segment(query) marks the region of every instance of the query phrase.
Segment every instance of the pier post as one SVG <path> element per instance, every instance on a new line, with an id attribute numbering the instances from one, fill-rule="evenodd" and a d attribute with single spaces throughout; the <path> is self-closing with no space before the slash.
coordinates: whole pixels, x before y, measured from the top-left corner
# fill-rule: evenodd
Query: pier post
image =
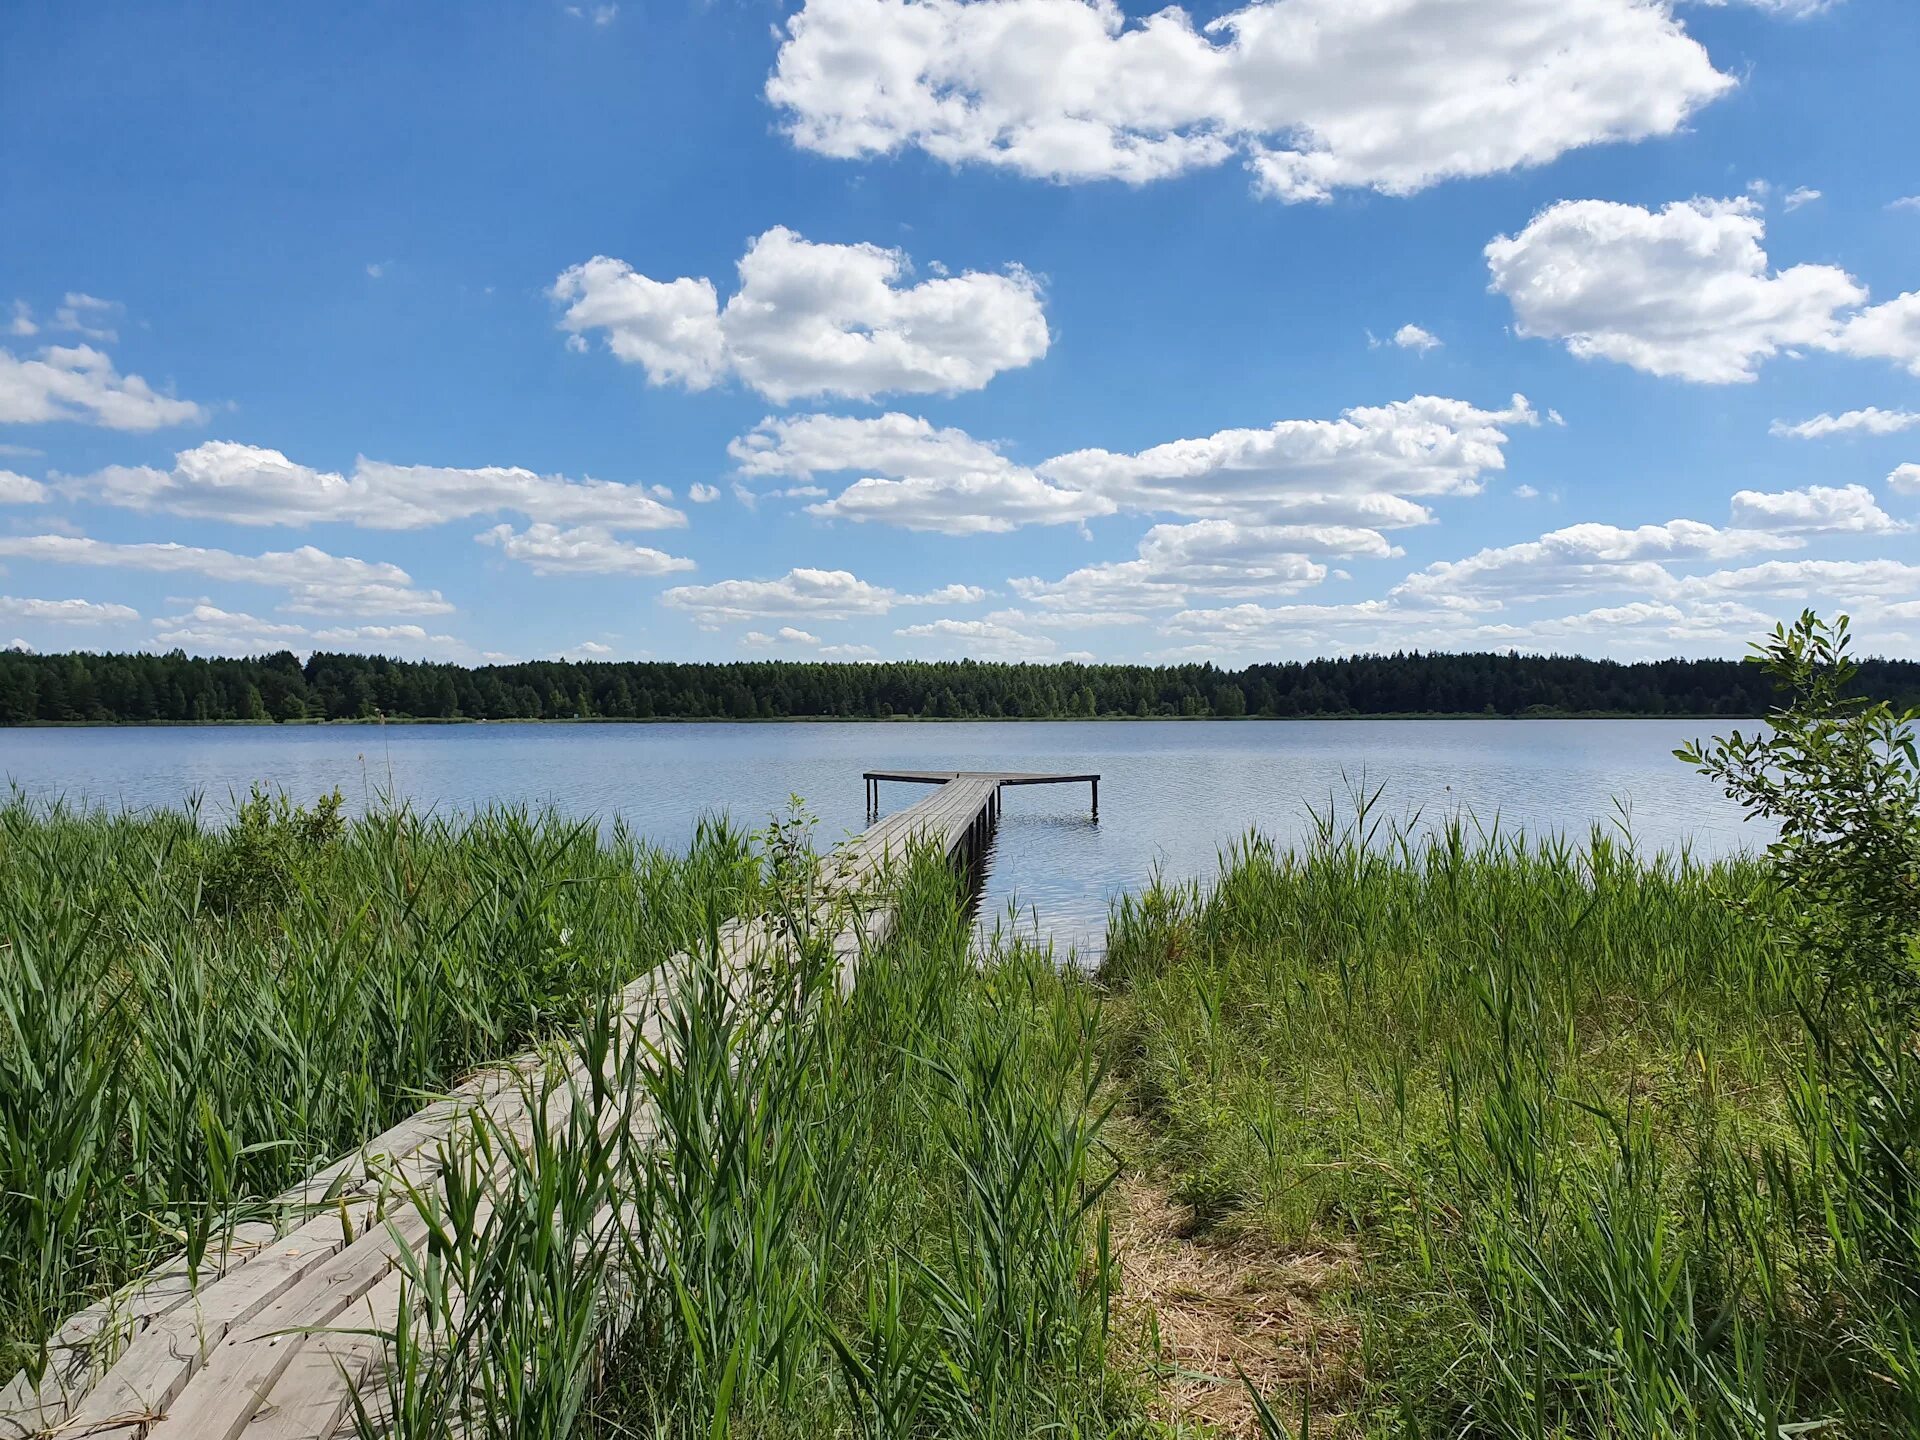
<path id="1" fill-rule="evenodd" d="M 1096 775 L 1090 780 L 1091 796 L 1091 818 L 1097 822 L 1099 810 L 1099 779 Z"/>

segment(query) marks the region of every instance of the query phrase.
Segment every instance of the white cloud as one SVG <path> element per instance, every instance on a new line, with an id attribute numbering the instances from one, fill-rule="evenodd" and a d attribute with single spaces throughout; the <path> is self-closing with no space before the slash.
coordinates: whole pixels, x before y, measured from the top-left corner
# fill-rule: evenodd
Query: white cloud
<path id="1" fill-rule="evenodd" d="M 793 626 L 782 626 L 772 635 L 759 631 L 748 631 L 741 638 L 741 645 L 746 648 L 768 648 L 780 644 L 816 647 L 821 643 L 819 636 Z"/>
<path id="2" fill-rule="evenodd" d="M 688 486 L 688 501 L 697 504 L 709 504 L 719 499 L 722 492 L 715 486 L 695 482 Z"/>
<path id="3" fill-rule="evenodd" d="M 1051 483 L 1102 494 L 1127 509 L 1258 522 L 1297 521 L 1393 528 L 1430 522 L 1432 513 L 1409 497 L 1477 494 L 1485 474 L 1503 469 L 1507 426 L 1536 423 L 1524 397 L 1516 395 L 1507 411 L 1486 411 L 1460 401 L 1422 395 L 1383 406 L 1350 408 L 1337 420 L 1284 420 L 1264 429 L 1230 429 L 1196 439 L 1172 441 L 1131 455 L 1091 448 L 1043 462 L 1036 471 Z"/>
<path id="4" fill-rule="evenodd" d="M 888 523 L 908 529 L 960 535 L 1007 532 L 1024 525 L 1078 522 L 1115 511 L 1113 502 L 1087 492 L 1051 484 L 957 428 L 937 429 L 925 420 L 896 412 L 871 419 L 816 414 L 783 419 L 770 417 L 728 446 L 744 477 L 785 476 L 807 480 L 819 473 L 866 472 L 831 501 L 809 507 L 810 512 L 825 517 Z"/>
<path id="5" fill-rule="evenodd" d="M 1539 498 L 1541 492 L 1534 486 L 1525 483 L 1514 486 L 1511 492 L 1516 499 L 1529 500 Z"/>
<path id="6" fill-rule="evenodd" d="M 796 568 L 775 580 L 729 580 L 701 586 L 682 586 L 669 589 L 661 596 L 663 604 L 693 613 L 697 620 L 708 625 L 766 617 L 808 616 L 823 620 L 885 614 L 899 598 L 896 592 L 864 582 L 847 571 Z"/>
<path id="7" fill-rule="evenodd" d="M 122 604 L 93 602 L 82 599 L 63 599 L 59 600 L 15 597 L 0 595 L 0 618 L 49 623 L 87 625 L 116 623 L 139 620 L 138 612 Z"/>
<path id="8" fill-rule="evenodd" d="M 28 477 L 9 470 L 0 469 L 0 504 L 32 504 L 45 502 L 49 497 L 49 491 L 45 485 Z"/>
<path id="9" fill-rule="evenodd" d="M 1911 195 L 1898 198 L 1889 202 L 1885 208 L 1891 211 L 1900 211 L 1905 210 L 1920 211 L 1920 195 Z"/>
<path id="10" fill-rule="evenodd" d="M 652 576 L 694 570 L 694 561 L 619 540 L 604 526 L 590 525 L 566 528 L 538 522 L 518 531 L 504 522 L 474 537 L 480 543 L 497 546 L 507 558 L 527 565 L 538 575 L 589 573 Z"/>
<path id="11" fill-rule="evenodd" d="M 935 605 L 952 604 L 977 604 L 987 598 L 989 593 L 985 588 L 956 582 L 922 594 L 905 597 L 902 603 Z"/>
<path id="12" fill-rule="evenodd" d="M 1183 606 L 1195 593 L 1225 596 L 1287 594 L 1324 581 L 1328 569 L 1309 557 L 1388 556 L 1400 554 L 1376 530 L 1328 525 L 1247 526 L 1224 520 L 1209 520 L 1180 525 L 1154 525 L 1139 543 L 1137 559 L 1086 566 L 1052 582 L 1029 577 L 1009 582 L 1020 597 L 1046 607 L 1078 611 L 1157 609 Z"/>
<path id="13" fill-rule="evenodd" d="M 1000 371 L 1026 366 L 1046 354 L 1050 338 L 1037 280 L 1016 266 L 1001 275 L 970 271 L 907 284 L 909 265 L 904 253 L 870 244 L 815 244 L 780 226 L 757 237 L 739 263 L 739 288 L 722 309 L 710 279 L 654 280 L 605 255 L 568 269 L 554 281 L 550 296 L 567 307 L 559 323 L 577 339 L 601 330 L 613 355 L 644 367 L 650 382 L 704 389 L 731 374 L 777 403 L 827 394 L 867 400 L 884 393 L 953 393 L 981 388 Z"/>
<path id="14" fill-rule="evenodd" d="M 117 341 L 118 335 L 110 321 L 123 308 L 117 303 L 79 292 L 67 292 L 50 322 L 51 328 L 79 334 L 89 339 L 110 343 Z"/>
<path id="15" fill-rule="evenodd" d="M 408 573 L 393 564 L 333 555 L 310 546 L 291 551 L 248 556 L 224 550 L 165 543 L 116 543 L 79 536 L 45 534 L 33 536 L 0 536 L 0 556 L 48 563 L 198 575 L 217 580 L 259 585 L 286 591 L 288 599 L 281 609 L 309 614 L 436 614 L 454 609 L 437 591 L 416 589 Z"/>
<path id="16" fill-rule="evenodd" d="M 1671 590 L 1672 578 L 1661 562 L 1679 559 L 1712 560 L 1772 549 L 1794 548 L 1800 541 L 1771 531 L 1721 529 L 1698 521 L 1680 519 L 1628 529 L 1589 521 L 1546 533 L 1535 541 L 1484 549 L 1462 560 L 1438 562 L 1410 575 L 1389 593 L 1396 601 L 1464 610 L 1500 609 L 1510 603 L 1526 603 L 1564 594 L 1613 589 L 1658 594 Z"/>
<path id="17" fill-rule="evenodd" d="M 1848 602 L 1907 601 L 1920 592 L 1920 566 L 1888 559 L 1858 561 L 1808 560 L 1770 561 L 1735 570 L 1724 570 L 1677 581 L 1677 593 L 1690 596 L 1773 595 L 1795 600 L 1796 605 L 1815 595 Z"/>
<path id="18" fill-rule="evenodd" d="M 422 528 L 477 515 L 513 511 L 542 522 L 604 525 L 616 529 L 653 529 L 685 526 L 687 516 L 653 498 L 644 486 L 540 474 L 518 467 L 461 468 L 399 465 L 358 457 L 351 475 L 317 470 L 295 462 L 277 450 L 225 441 L 211 441 L 177 454 L 172 469 L 112 466 L 87 476 L 61 478 L 59 489 L 71 499 L 251 525 L 349 524 L 368 529 L 395 530 Z"/>
<path id="19" fill-rule="evenodd" d="M 266 620 L 244 612 L 229 611 L 202 600 L 181 614 L 154 619 L 152 643 L 156 648 L 177 648 L 200 654 L 253 655 L 292 651 L 303 656 L 317 649 L 383 654 L 409 659 L 436 659 L 471 663 L 476 657 L 467 643 L 451 635 L 435 634 L 415 624 L 349 626 L 313 630 L 298 624 Z"/>
<path id="20" fill-rule="evenodd" d="M 1485 473 L 1502 469 L 1507 426 L 1537 423 L 1523 396 L 1502 411 L 1485 411 L 1460 401 L 1418 395 L 1407 401 L 1348 410 L 1337 420 L 1285 420 L 1264 429 L 1238 429 L 1158 445 L 1133 455 L 1088 448 L 1025 467 L 957 428 L 937 428 L 924 419 L 897 413 L 870 418 L 817 415 L 767 419 L 728 447 L 745 478 L 809 477 L 827 472 L 861 475 L 831 500 L 808 508 L 816 515 L 960 535 L 1004 532 L 1029 524 L 1079 523 L 1125 510 L 1266 523 L 1283 521 L 1391 528 L 1429 523 L 1432 512 L 1409 497 L 1477 494 Z"/>
<path id="21" fill-rule="evenodd" d="M 602 657 L 613 653 L 613 647 L 597 641 L 588 640 L 580 642 L 569 649 L 558 652 L 560 657 L 577 656 L 588 659 Z"/>
<path id="22" fill-rule="evenodd" d="M 1740 4 L 1786 16 L 1793 19 L 1804 19 L 1824 12 L 1839 4 L 1842 0 L 1696 0 L 1696 3 L 1714 6 L 1729 4 Z"/>
<path id="23" fill-rule="evenodd" d="M 1805 205 L 1822 198 L 1822 191 L 1807 187 L 1798 187 L 1783 196 L 1783 207 L 1786 211 L 1791 212 Z"/>
<path id="24" fill-rule="evenodd" d="M 1033 610 L 1023 610 L 1015 608 L 991 612 L 984 619 L 1013 627 L 1038 626 L 1047 628 L 1082 629 L 1148 625 L 1150 621 L 1146 615 L 1124 610 L 1094 610 L 1082 611 L 1053 608 Z"/>
<path id="25" fill-rule="evenodd" d="M 830 156 L 855 158 L 915 147 L 946 163 L 984 163 L 1058 181 L 1113 179 L 1140 184 L 1242 155 L 1261 192 L 1289 200 L 1321 199 L 1346 186 L 1406 195 L 1451 177 L 1486 175 L 1541 164 L 1583 145 L 1667 134 L 1732 85 L 1661 4 L 1627 0 L 1262 0 L 1198 26 L 1175 6 L 1132 24 L 1114 0 L 808 0 L 792 18 L 766 92 L 796 144 Z"/>
<path id="26" fill-rule="evenodd" d="M 243 612 L 231 612 L 203 602 L 180 614 L 155 619 L 153 641 L 157 647 L 206 654 L 245 655 L 271 653 L 303 647 L 310 637 L 306 626 L 265 620 Z"/>
<path id="27" fill-rule="evenodd" d="M 1887 486 L 1898 493 L 1920 495 L 1920 464 L 1908 462 L 1898 465 L 1887 477 Z"/>
<path id="28" fill-rule="evenodd" d="M 12 312 L 7 328 L 8 333 L 17 337 L 30 337 L 38 333 L 40 328 L 33 319 L 31 307 L 26 301 L 17 299 L 12 302 Z"/>
<path id="29" fill-rule="evenodd" d="M 1830 348 L 1855 357 L 1890 359 L 1903 366 L 1911 374 L 1920 376 L 1920 291 L 1910 291 L 1884 303 L 1864 309 L 1852 316 L 1831 343 Z"/>
<path id="30" fill-rule="evenodd" d="M 1781 492 L 1742 490 L 1731 497 L 1733 527 L 1796 534 L 1893 534 L 1912 528 L 1882 511 L 1865 485 L 1851 484 L 1844 487 L 1815 486 Z"/>
<path id="31" fill-rule="evenodd" d="M 595 28 L 604 28 L 612 24 L 618 18 L 619 8 L 618 3 L 599 3 L 590 5 L 569 5 L 565 7 L 566 13 L 571 17 L 589 21 Z"/>
<path id="32" fill-rule="evenodd" d="M 1561 201 L 1540 212 L 1518 235 L 1497 237 L 1485 247 L 1494 289 L 1512 302 L 1517 334 L 1563 340 L 1575 356 L 1614 360 L 1654 374 L 1711 384 L 1753 380 L 1758 363 L 1787 347 L 1831 345 L 1839 334 L 1838 312 L 1864 302 L 1867 291 L 1834 266 L 1802 264 L 1771 273 L 1763 247 L 1764 223 L 1753 201 L 1694 199 L 1653 212 L 1632 205 L 1596 200 Z"/>
<path id="33" fill-rule="evenodd" d="M 897 637 L 909 639 L 928 639 L 946 642 L 967 655 L 998 659 L 1025 659 L 1060 658 L 1058 642 L 1052 636 L 1027 634 L 1006 624 L 990 620 L 942 618 L 901 628 L 893 632 Z"/>
<path id="34" fill-rule="evenodd" d="M 1776 419 L 1770 427 L 1770 433 L 1779 436 L 1807 439 L 1819 438 L 1858 431 L 1873 435 L 1891 434 L 1920 426 L 1920 413 L 1894 410 L 1884 410 L 1872 406 L 1845 412 L 1837 416 L 1825 412 L 1808 420 L 1790 424 Z"/>
<path id="35" fill-rule="evenodd" d="M 663 604 L 692 613 L 697 623 L 709 628 L 724 622 L 789 617 L 829 620 L 885 614 L 896 605 L 976 603 L 988 594 L 981 587 L 953 584 L 922 594 L 906 594 L 866 582 L 843 570 L 825 570 L 802 567 L 773 580 L 728 580 L 707 585 L 671 587 L 661 597 Z"/>
<path id="36" fill-rule="evenodd" d="M 603 255 L 564 270 L 551 287 L 552 299 L 569 305 L 561 324 L 584 344 L 586 332 L 604 330 L 609 350 L 621 360 L 642 365 L 653 384 L 680 384 L 692 389 L 706 389 L 722 377 L 728 368 L 715 288 L 709 279 L 682 278 L 662 283 L 634 271 L 626 262 Z"/>
<path id="37" fill-rule="evenodd" d="M 1423 354 L 1430 350 L 1441 347 L 1443 342 L 1430 332 L 1417 325 L 1409 323 L 1401 326 L 1392 337 L 1392 344 L 1400 348 L 1416 350 Z"/>
<path id="38" fill-rule="evenodd" d="M 119 375 L 107 353 L 82 344 L 74 347 L 51 346 L 40 350 L 38 359 L 23 359 L 0 347 L 0 423 L 37 423 L 74 421 L 127 431 L 143 431 L 176 424 L 199 423 L 207 417 L 202 406 L 155 391 L 140 375 Z"/>

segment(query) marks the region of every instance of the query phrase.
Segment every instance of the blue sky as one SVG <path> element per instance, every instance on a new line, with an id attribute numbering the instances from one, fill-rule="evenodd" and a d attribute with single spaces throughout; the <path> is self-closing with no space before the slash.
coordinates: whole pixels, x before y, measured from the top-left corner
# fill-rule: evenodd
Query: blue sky
<path id="1" fill-rule="evenodd" d="M 1660 5 L 1648 0 L 1276 0 L 1160 12 L 1067 0 L 844 0 L 291 6 L 16 3 L 0 17 L 0 636 L 39 648 L 348 649 L 427 657 L 1268 659 L 1412 647 L 1737 655 L 1764 625 L 1807 604 L 1852 611 L 1867 650 L 1920 653 L 1920 189 L 1912 101 L 1920 9 L 1905 0 Z"/>

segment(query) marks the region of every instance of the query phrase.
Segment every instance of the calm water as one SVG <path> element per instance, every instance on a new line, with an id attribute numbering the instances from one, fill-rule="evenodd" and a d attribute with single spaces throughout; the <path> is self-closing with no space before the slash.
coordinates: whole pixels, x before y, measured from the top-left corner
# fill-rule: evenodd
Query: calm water
<path id="1" fill-rule="evenodd" d="M 684 843 L 700 813 L 723 810 L 756 827 L 793 792 L 804 796 L 828 839 L 862 827 L 863 768 L 996 769 L 1101 773 L 1101 819 L 1090 821 L 1084 785 L 1008 790 L 981 913 L 990 920 L 1014 901 L 1059 943 L 1097 946 L 1111 893 L 1140 884 L 1156 866 L 1173 877 L 1210 875 L 1219 851 L 1254 826 L 1285 840 L 1303 832 L 1307 807 L 1348 791 L 1348 776 L 1385 784 L 1388 811 L 1432 817 L 1466 806 L 1484 823 L 1579 833 L 1626 810 L 1643 848 L 1691 845 L 1698 854 L 1718 854 L 1762 839 L 1710 785 L 1670 756 L 1675 745 L 1710 731 L 1710 722 L 1649 720 L 1442 721 L 640 725 L 0 730 L 0 773 L 33 794 L 138 807 L 174 805 L 197 791 L 218 809 L 258 778 L 305 799 L 339 786 L 356 806 L 383 790 L 442 811 L 505 801 L 553 805 L 574 815 L 623 816 L 636 830 L 671 846 Z M 919 786 L 884 785 L 883 806 L 896 809 L 925 793 Z"/>

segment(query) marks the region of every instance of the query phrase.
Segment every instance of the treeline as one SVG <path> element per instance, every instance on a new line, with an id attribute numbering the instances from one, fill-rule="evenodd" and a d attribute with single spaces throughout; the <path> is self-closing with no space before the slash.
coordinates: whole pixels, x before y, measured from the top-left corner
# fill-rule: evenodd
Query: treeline
<path id="1" fill-rule="evenodd" d="M 1287 717 L 1374 715 L 1617 715 L 1752 716 L 1773 702 L 1772 682 L 1753 666 L 1727 660 L 1669 660 L 1635 663 L 1506 653 L 1368 655 L 1227 669 L 1206 665 L 1002 664 L 972 661 L 850 664 L 788 661 L 705 663 L 537 661 L 480 667 L 317 652 L 303 663 L 290 652 L 240 660 L 172 653 L 0 653 L 0 724 L 435 719 L 439 720 L 892 718 Z M 1861 686 L 1870 694 L 1906 703 L 1920 702 L 1920 661 L 1867 660 L 1861 666 Z"/>

